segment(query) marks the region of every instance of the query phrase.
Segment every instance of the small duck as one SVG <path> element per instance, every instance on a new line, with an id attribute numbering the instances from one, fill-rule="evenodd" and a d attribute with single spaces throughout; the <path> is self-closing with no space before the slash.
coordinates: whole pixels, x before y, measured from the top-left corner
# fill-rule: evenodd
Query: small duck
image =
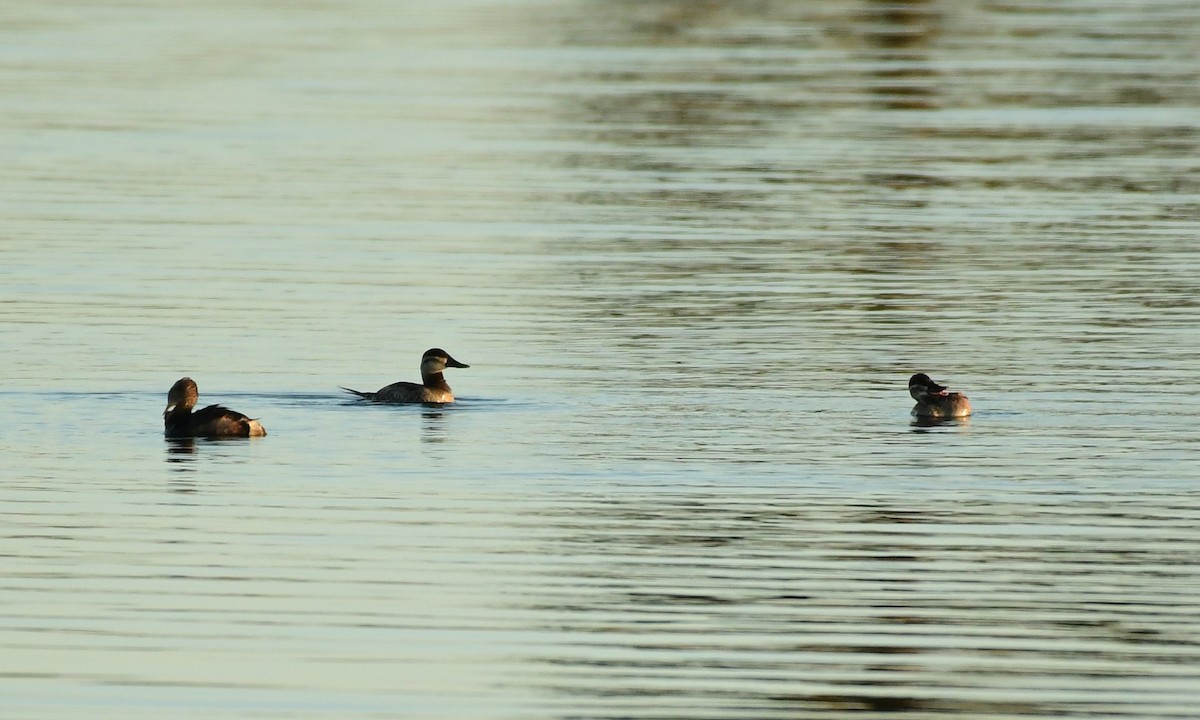
<path id="1" fill-rule="evenodd" d="M 925 373 L 917 373 L 910 378 L 908 387 L 910 394 L 916 403 L 911 412 L 915 417 L 929 419 L 939 419 L 962 418 L 970 415 L 972 411 L 967 397 L 959 392 L 947 393 L 947 388 L 935 382 Z"/>
<path id="2" fill-rule="evenodd" d="M 183 377 L 174 384 L 168 394 L 168 403 L 163 414 L 166 438 L 194 438 L 259 437 L 268 434 L 258 420 L 218 405 L 210 405 L 193 414 L 192 410 L 198 400 L 198 386 L 190 377 Z"/>
<path id="3" fill-rule="evenodd" d="M 446 367 L 466 368 L 470 366 L 454 359 L 444 350 L 437 348 L 431 348 L 424 353 L 420 364 L 422 383 L 398 382 L 386 386 L 375 392 L 363 392 L 344 387 L 340 388 L 367 400 L 379 403 L 452 403 L 455 399 L 450 387 L 446 382 L 442 374 Z"/>

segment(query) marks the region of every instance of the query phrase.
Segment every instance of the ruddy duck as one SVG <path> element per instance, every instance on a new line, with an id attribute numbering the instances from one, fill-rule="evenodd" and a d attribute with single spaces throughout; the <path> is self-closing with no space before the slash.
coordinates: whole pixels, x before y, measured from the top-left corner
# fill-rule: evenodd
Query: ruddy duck
<path id="1" fill-rule="evenodd" d="M 947 393 L 947 388 L 935 382 L 925 373 L 917 373 L 910 378 L 908 387 L 910 394 L 916 403 L 911 412 L 914 416 L 927 419 L 944 419 L 965 417 L 971 415 L 971 407 L 967 397 L 959 392 Z"/>
<path id="2" fill-rule="evenodd" d="M 210 405 L 193 414 L 192 409 L 198 401 L 198 387 L 190 377 L 183 377 L 174 384 L 168 394 L 168 404 L 163 413 L 165 434 L 169 438 L 199 437 L 204 438 L 247 437 L 265 436 L 267 432 L 257 420 L 219 405 Z"/>
<path id="3" fill-rule="evenodd" d="M 446 367 L 466 368 L 470 366 L 453 359 L 446 351 L 434 347 L 424 353 L 420 364 L 422 383 L 398 382 L 386 386 L 375 392 L 363 392 L 344 387 L 340 388 L 365 399 L 379 403 L 452 403 L 455 399 L 442 374 Z"/>

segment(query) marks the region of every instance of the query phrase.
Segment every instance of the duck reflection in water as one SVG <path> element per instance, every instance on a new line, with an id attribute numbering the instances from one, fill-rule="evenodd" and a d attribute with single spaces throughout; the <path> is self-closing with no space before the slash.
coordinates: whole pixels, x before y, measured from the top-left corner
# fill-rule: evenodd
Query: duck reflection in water
<path id="1" fill-rule="evenodd" d="M 946 387 L 935 382 L 925 373 L 917 373 L 910 378 L 908 387 L 911 397 L 917 402 L 910 413 L 920 421 L 935 421 L 966 418 L 972 411 L 968 398 L 960 392 L 948 392 Z"/>
<path id="2" fill-rule="evenodd" d="M 422 422 L 421 442 L 425 443 L 438 444 L 443 443 L 447 440 L 446 412 L 436 407 L 429 407 L 421 412 Z"/>
<path id="3" fill-rule="evenodd" d="M 196 450 L 196 439 L 190 437 L 174 438 L 168 437 L 166 462 L 176 467 L 171 468 L 180 472 L 193 472 Z"/>

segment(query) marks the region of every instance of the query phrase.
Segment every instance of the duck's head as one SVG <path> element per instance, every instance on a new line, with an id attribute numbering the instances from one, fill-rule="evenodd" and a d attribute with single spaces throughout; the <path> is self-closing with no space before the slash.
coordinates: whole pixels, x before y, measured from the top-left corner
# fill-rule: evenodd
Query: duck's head
<path id="1" fill-rule="evenodd" d="M 184 377 L 177 381 L 169 391 L 167 405 L 164 411 L 164 416 L 179 410 L 186 411 L 192 409 L 198 400 L 198 386 L 190 377 Z"/>
<path id="2" fill-rule="evenodd" d="M 910 378 L 908 386 L 910 394 L 914 400 L 921 402 L 932 396 L 937 396 L 946 394 L 947 388 L 935 382 L 927 375 L 923 373 L 919 373 L 914 375 Z"/>
<path id="3" fill-rule="evenodd" d="M 441 373 L 446 367 L 461 368 L 467 368 L 470 366 L 460 362 L 451 357 L 447 352 L 439 348 L 433 348 L 428 350 L 423 354 L 421 362 L 421 371 L 423 375 Z"/>

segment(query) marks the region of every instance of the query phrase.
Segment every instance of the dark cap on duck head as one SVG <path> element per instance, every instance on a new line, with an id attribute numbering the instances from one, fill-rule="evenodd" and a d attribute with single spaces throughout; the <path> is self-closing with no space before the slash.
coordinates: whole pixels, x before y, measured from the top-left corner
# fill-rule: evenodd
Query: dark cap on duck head
<path id="1" fill-rule="evenodd" d="M 926 388 L 928 392 L 935 393 L 941 393 L 948 389 L 944 386 L 940 385 L 932 380 L 927 374 L 921 373 L 913 375 L 910 379 L 908 384 L 910 388 L 915 385 L 918 385 Z"/>

